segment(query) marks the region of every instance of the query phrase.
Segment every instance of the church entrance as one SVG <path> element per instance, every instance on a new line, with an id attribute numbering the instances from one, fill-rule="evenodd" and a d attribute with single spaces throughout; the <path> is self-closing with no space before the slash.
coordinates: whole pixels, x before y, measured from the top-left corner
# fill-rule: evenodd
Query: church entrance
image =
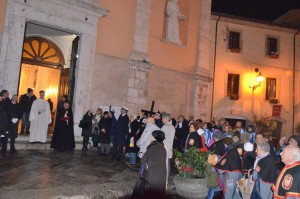
<path id="1" fill-rule="evenodd" d="M 32 23 L 27 23 L 25 36 L 23 46 L 22 58 L 18 92 L 19 96 L 24 94 L 27 92 L 27 88 L 32 88 L 37 98 L 39 97 L 39 90 L 45 90 L 45 99 L 48 100 L 50 106 L 52 118 L 52 122 L 49 126 L 48 133 L 52 135 L 54 128 L 55 116 L 58 103 L 62 96 L 66 95 L 71 103 L 73 102 L 73 98 L 75 79 L 75 68 L 77 56 L 77 50 L 79 37 L 73 34 Z"/>

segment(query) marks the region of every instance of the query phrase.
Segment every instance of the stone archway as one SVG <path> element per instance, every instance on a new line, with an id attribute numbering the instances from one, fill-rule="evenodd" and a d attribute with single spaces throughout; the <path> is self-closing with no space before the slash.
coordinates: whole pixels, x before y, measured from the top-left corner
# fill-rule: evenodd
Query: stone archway
<path id="1" fill-rule="evenodd" d="M 4 30 L 1 46 L 0 71 L 1 71 L 0 78 L 2 82 L 0 82 L 0 87 L 7 89 L 12 93 L 17 93 L 19 75 L 22 53 L 22 47 L 26 23 L 30 21 L 50 27 L 75 33 L 81 36 L 78 51 L 79 58 L 77 62 L 76 72 L 77 80 L 75 84 L 74 102 L 77 105 L 74 110 L 75 134 L 79 136 L 79 131 L 78 124 L 83 112 L 85 112 L 89 103 L 91 102 L 85 99 L 90 99 L 91 91 L 91 81 L 92 67 L 95 55 L 95 51 L 96 37 L 99 17 L 102 17 L 106 15 L 108 11 L 95 4 L 95 0 L 66 0 L 62 1 L 56 0 L 33 0 L 29 1 L 12 0 L 7 1 L 7 5 Z"/>
<path id="2" fill-rule="evenodd" d="M 254 115 L 252 113 L 246 112 L 240 109 L 236 109 L 228 108 L 230 109 L 226 109 L 220 110 L 221 111 L 215 113 L 215 118 L 219 119 L 223 118 L 228 117 L 239 119 L 243 119 L 248 121 L 251 122 L 254 120 Z"/>

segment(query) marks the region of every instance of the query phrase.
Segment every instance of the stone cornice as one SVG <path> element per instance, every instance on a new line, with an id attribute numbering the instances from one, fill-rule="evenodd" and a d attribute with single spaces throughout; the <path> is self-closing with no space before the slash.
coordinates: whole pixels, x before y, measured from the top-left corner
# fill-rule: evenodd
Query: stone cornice
<path id="1" fill-rule="evenodd" d="M 270 22 L 259 21 L 248 19 L 239 18 L 234 16 L 227 15 L 220 13 L 212 13 L 211 18 L 211 20 L 217 20 L 217 19 L 220 15 L 220 21 L 225 22 L 227 22 L 242 25 L 249 26 L 257 28 L 267 29 L 277 31 L 285 32 L 289 33 L 294 34 L 296 30 L 291 28 L 285 27 L 276 24 L 268 23 Z"/>
<path id="2" fill-rule="evenodd" d="M 89 3 L 85 1 L 81 0 L 47 0 L 46 2 L 58 5 L 61 4 L 62 4 L 67 7 L 71 7 L 78 11 L 82 11 L 95 16 L 96 17 L 102 17 L 107 15 L 109 11 L 108 9 L 102 8 L 94 3 Z M 9 0 L 22 5 L 26 4 L 30 4 L 30 0 L 26 3 L 22 0 Z M 38 5 L 37 7 L 39 7 Z"/>
<path id="3" fill-rule="evenodd" d="M 130 68 L 134 68 L 142 70 L 151 70 L 149 69 L 153 68 L 153 64 L 152 64 L 149 62 L 148 62 L 145 60 L 142 61 L 140 60 L 129 59 Z"/>
<path id="4" fill-rule="evenodd" d="M 214 81 L 213 80 L 213 79 L 209 73 L 202 73 L 198 74 L 194 74 L 193 77 L 194 80 L 200 80 L 210 82 Z"/>

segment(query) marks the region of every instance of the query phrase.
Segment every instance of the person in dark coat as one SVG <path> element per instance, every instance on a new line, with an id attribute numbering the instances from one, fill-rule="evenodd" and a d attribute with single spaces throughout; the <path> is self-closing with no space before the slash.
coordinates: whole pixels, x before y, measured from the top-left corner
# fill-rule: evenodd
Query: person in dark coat
<path id="1" fill-rule="evenodd" d="M 57 111 L 61 110 L 59 109 L 63 110 L 64 108 L 64 102 L 67 101 L 68 101 L 68 96 L 66 95 L 64 95 L 60 98 L 62 99 L 58 102 L 57 107 Z"/>
<path id="2" fill-rule="evenodd" d="M 269 153 L 270 149 L 270 145 L 266 142 L 262 142 L 262 143 L 257 144 L 256 152 L 257 154 L 253 170 L 254 168 L 253 178 L 257 180 L 256 181 L 260 180 L 258 181 L 260 182 L 256 182 L 258 187 L 259 184 L 260 186 L 261 187 L 257 190 L 262 199 L 271 199 L 273 198 L 273 194 L 271 189 L 272 183 L 273 185 L 276 181 L 278 174 L 277 168 L 273 158 Z"/>
<path id="3" fill-rule="evenodd" d="M 33 94 L 33 90 L 30 88 L 28 88 L 27 91 L 27 93 L 23 95 L 22 94 L 19 101 L 22 111 L 22 123 L 21 130 L 20 134 L 27 133 L 25 134 L 29 134 L 30 125 L 29 116 L 31 109 L 33 101 L 37 99 L 35 95 Z M 25 130 L 27 131 L 24 131 Z"/>
<path id="4" fill-rule="evenodd" d="M 175 135 L 173 144 L 173 148 L 178 150 L 182 152 L 183 152 L 185 146 L 185 142 L 187 137 L 189 133 L 189 124 L 187 120 L 186 121 L 182 115 L 181 114 L 178 118 L 178 122 L 175 126 Z"/>
<path id="5" fill-rule="evenodd" d="M 133 167 L 136 163 L 136 155 L 138 151 L 138 147 L 137 147 L 136 143 L 140 136 L 138 135 L 140 134 L 139 131 L 140 125 L 139 116 L 136 117 L 138 118 L 132 118 L 134 119 L 130 122 L 129 129 L 129 130 L 127 134 L 126 145 L 126 153 L 128 153 L 130 158 L 130 165 L 133 165 Z"/>
<path id="6" fill-rule="evenodd" d="M 136 184 L 131 198 L 164 198 L 167 183 L 166 178 L 167 180 L 167 167 L 166 163 L 167 157 L 167 153 L 165 148 L 163 144 L 163 140 L 165 139 L 165 135 L 163 131 L 155 130 L 152 134 L 152 140 L 141 160 L 141 165 L 140 178 Z M 147 182 L 148 188 L 142 191 L 140 186 L 140 182 L 141 176 Z"/>
<path id="7" fill-rule="evenodd" d="M 161 116 L 161 113 L 159 111 L 155 114 L 154 119 L 155 117 L 155 122 L 156 126 L 159 126 L 157 127 L 162 128 L 163 124 Z"/>
<path id="8" fill-rule="evenodd" d="M 82 132 L 81 136 L 83 137 L 83 144 L 82 151 L 88 151 L 88 148 L 89 138 L 92 134 L 92 123 L 93 115 L 91 111 L 89 110 L 88 110 L 85 115 L 84 114 L 82 121 L 83 119 L 83 122 L 87 124 L 87 127 L 86 128 L 82 128 Z"/>
<path id="9" fill-rule="evenodd" d="M 251 142 L 247 142 L 245 143 L 244 144 L 244 151 L 245 151 L 242 157 L 243 162 L 243 166 L 242 168 L 243 172 L 248 173 L 248 170 L 253 168 L 256 157 L 256 155 L 254 150 L 254 146 Z"/>
<path id="10" fill-rule="evenodd" d="M 225 153 L 225 146 L 223 142 L 223 137 L 222 132 L 218 131 L 214 132 L 213 136 L 212 136 L 214 140 L 214 143 L 209 147 L 209 151 L 214 151 L 214 153 L 220 157 L 224 155 Z"/>
<path id="11" fill-rule="evenodd" d="M 127 114 L 128 110 L 129 109 L 123 106 L 121 109 L 121 114 L 118 119 L 117 122 L 116 133 L 114 137 L 114 142 L 113 147 L 112 156 L 111 160 L 117 159 L 115 160 L 119 161 L 122 159 L 123 153 L 123 148 L 125 145 L 126 140 L 126 136 L 128 132 L 129 128 L 129 118 Z"/>
<path id="12" fill-rule="evenodd" d="M 9 116 L 8 114 L 9 120 L 9 131 L 8 138 L 10 138 L 10 153 L 16 153 L 17 151 L 15 148 L 15 140 L 18 136 L 18 125 L 20 120 L 22 116 L 22 111 L 20 106 L 18 102 L 17 103 L 18 97 L 17 95 L 13 95 L 12 97 L 11 104 L 9 108 Z"/>
<path id="13" fill-rule="evenodd" d="M 7 132 L 9 132 L 10 117 L 8 116 L 10 115 L 9 110 L 11 104 L 11 100 L 9 98 L 9 92 L 6 90 L 2 90 L 0 93 L 2 95 L 2 99 L 0 103 L 1 103 L 3 109 L 4 109 L 6 116 L 7 120 L 8 128 Z M 2 154 L 6 154 L 7 150 L 7 144 L 8 134 L 5 134 L 7 135 L 1 137 L 1 142 L 2 150 L 1 152 Z"/>
<path id="14" fill-rule="evenodd" d="M 242 167 L 242 163 L 241 156 L 243 153 L 243 146 L 239 145 L 235 147 L 231 147 L 232 141 L 233 143 L 232 138 L 224 138 L 222 141 L 227 149 L 228 149 L 215 166 L 218 172 L 220 178 L 224 187 L 223 191 L 224 193 L 224 198 L 227 199 L 241 199 L 241 197 L 239 193 L 236 189 L 237 185 L 236 182 L 242 177 L 242 173 L 241 171 Z"/>
<path id="15" fill-rule="evenodd" d="M 104 111 L 103 113 L 103 117 L 100 121 L 98 127 L 99 125 L 100 133 L 100 153 L 103 154 L 108 155 L 110 152 L 110 136 L 112 125 L 112 120 L 113 119 L 109 118 L 109 114 L 108 111 Z"/>
<path id="16" fill-rule="evenodd" d="M 116 130 L 117 121 L 114 114 L 116 113 L 112 110 L 110 111 L 109 112 L 109 118 L 111 118 L 112 122 L 110 136 L 110 145 L 113 146 L 114 138 Z"/>
<path id="17" fill-rule="evenodd" d="M 0 95 L 0 135 L 1 139 L 2 151 L 4 156 L 0 156 L 0 158 L 3 158 L 5 156 L 6 152 L 6 150 L 4 154 L 3 149 L 3 145 L 2 141 L 8 140 L 7 139 L 6 137 L 8 132 L 9 126 L 8 119 L 5 111 L 3 107 L 2 103 L 1 103 L 3 98 L 1 92 Z"/>
<path id="18" fill-rule="evenodd" d="M 70 110 L 70 105 L 68 101 L 64 101 L 64 108 L 59 110 L 57 113 L 56 121 L 53 135 L 50 148 L 52 148 L 59 151 L 71 151 L 75 148 L 74 129 L 73 114 L 71 108 Z"/>
<path id="19" fill-rule="evenodd" d="M 198 149 L 199 149 L 203 148 L 201 138 L 199 134 L 198 135 L 197 131 L 199 128 L 199 124 L 196 122 L 192 122 L 190 125 L 190 132 L 188 136 L 186 141 L 185 148 L 184 152 L 186 152 L 189 148 L 194 147 Z"/>

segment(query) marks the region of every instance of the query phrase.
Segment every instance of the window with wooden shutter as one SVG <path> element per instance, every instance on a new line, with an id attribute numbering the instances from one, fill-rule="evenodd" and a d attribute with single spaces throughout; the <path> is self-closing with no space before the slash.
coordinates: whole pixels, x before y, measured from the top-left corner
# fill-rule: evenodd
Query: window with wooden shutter
<path id="1" fill-rule="evenodd" d="M 266 100 L 275 99 L 276 99 L 276 89 L 277 83 L 276 78 L 266 78 Z"/>
<path id="2" fill-rule="evenodd" d="M 240 50 L 240 34 L 239 32 L 229 31 L 228 45 L 228 49 L 229 49 L 234 52 L 239 52 Z"/>
<path id="3" fill-rule="evenodd" d="M 239 83 L 240 75 L 238 74 L 234 74 L 230 73 L 228 74 L 227 89 L 227 97 L 228 95 L 230 99 L 234 100 L 238 100 L 239 98 Z"/>

